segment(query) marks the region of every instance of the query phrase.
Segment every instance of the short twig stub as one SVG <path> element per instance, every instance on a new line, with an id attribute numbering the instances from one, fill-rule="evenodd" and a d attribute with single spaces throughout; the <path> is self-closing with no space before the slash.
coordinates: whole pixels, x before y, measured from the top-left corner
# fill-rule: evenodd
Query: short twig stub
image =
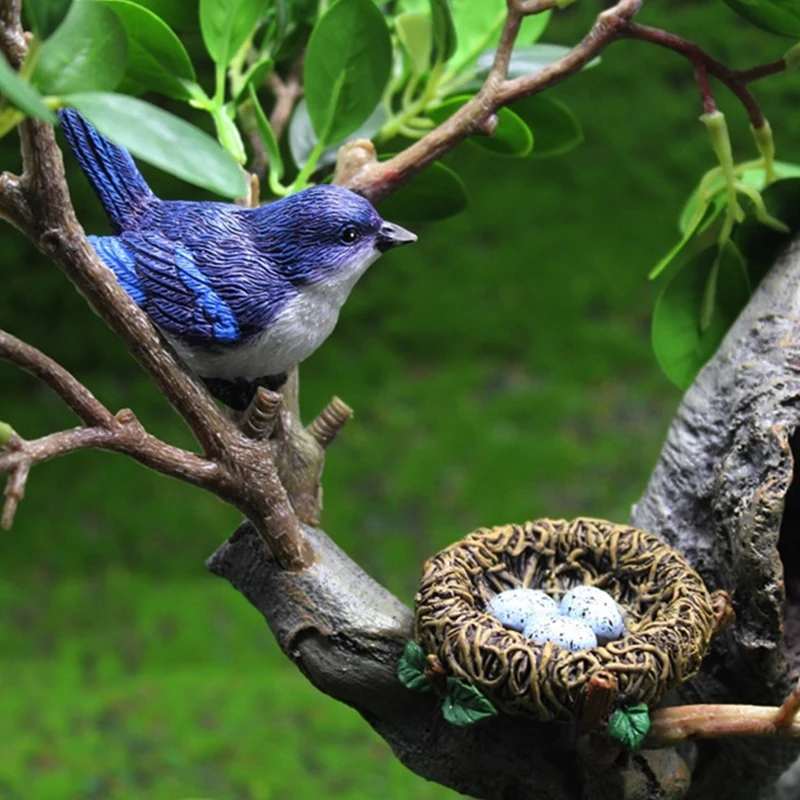
<path id="1" fill-rule="evenodd" d="M 544 520 L 475 531 L 426 562 L 420 587 L 415 599 L 417 640 L 427 653 L 435 654 L 448 673 L 480 688 L 495 705 L 509 713 L 529 715 L 543 721 L 581 716 L 591 678 L 602 672 L 616 681 L 616 706 L 657 702 L 667 690 L 693 676 L 699 669 L 715 628 L 712 600 L 700 577 L 677 551 L 655 537 L 636 529 L 599 520 L 580 518 L 569 522 Z M 623 608 L 629 633 L 617 641 L 574 653 L 550 643 L 538 644 L 505 627 L 484 611 L 488 602 L 497 592 L 522 586 L 543 589 L 558 600 L 572 585 L 592 584 L 610 593 Z"/>

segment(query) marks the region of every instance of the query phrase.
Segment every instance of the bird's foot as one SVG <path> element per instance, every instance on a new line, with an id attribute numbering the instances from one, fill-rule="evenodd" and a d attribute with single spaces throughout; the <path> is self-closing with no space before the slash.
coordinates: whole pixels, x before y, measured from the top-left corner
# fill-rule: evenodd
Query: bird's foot
<path id="1" fill-rule="evenodd" d="M 243 379 L 230 380 L 217 378 L 202 378 L 205 384 L 211 394 L 223 403 L 236 411 L 246 411 L 256 394 L 259 387 L 265 388 L 271 391 L 278 391 L 286 382 L 288 373 L 281 373 L 277 375 L 266 376 L 250 381 Z"/>

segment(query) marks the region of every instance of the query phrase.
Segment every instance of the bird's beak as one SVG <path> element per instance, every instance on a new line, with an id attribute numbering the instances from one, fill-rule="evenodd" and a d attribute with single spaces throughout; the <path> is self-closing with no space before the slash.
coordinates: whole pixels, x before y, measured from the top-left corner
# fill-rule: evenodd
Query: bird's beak
<path id="1" fill-rule="evenodd" d="M 394 223 L 384 222 L 379 230 L 376 243 L 377 249 L 381 252 L 385 252 L 390 249 L 396 247 L 415 242 L 418 237 L 413 233 Z"/>

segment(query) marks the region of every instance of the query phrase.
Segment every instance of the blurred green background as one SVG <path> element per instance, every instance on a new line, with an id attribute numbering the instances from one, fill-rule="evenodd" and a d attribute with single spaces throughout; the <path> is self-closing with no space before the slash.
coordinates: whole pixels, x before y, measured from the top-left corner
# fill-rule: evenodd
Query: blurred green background
<path id="1" fill-rule="evenodd" d="M 420 243 L 383 259 L 358 285 L 331 340 L 301 369 L 304 414 L 310 417 L 338 392 L 358 414 L 331 450 L 325 476 L 324 527 L 356 560 L 409 603 L 423 559 L 476 526 L 547 516 L 595 515 L 623 521 L 644 487 L 679 395 L 659 373 L 650 350 L 649 321 L 655 291 L 645 274 L 676 238 L 676 215 L 698 176 L 713 163 L 689 66 L 676 56 L 641 43 L 621 42 L 606 52 L 601 66 L 570 80 L 553 92 L 575 110 L 585 126 L 586 144 L 568 156 L 551 160 L 501 161 L 463 145 L 448 161 L 464 175 L 473 197 L 467 214 L 420 230 Z M 196 490 L 156 475 L 119 456 L 89 451 L 36 468 L 12 532 L 0 540 L 0 799 L 63 800 L 67 798 L 261 800 L 265 798 L 443 798 L 455 795 L 408 772 L 355 713 L 314 691 L 280 652 L 258 614 L 226 584 L 206 573 L 203 561 L 240 521 L 237 512 Z M 58 272 L 7 226 L 2 229 L 0 326 L 40 347 L 74 371 L 111 409 L 130 405 L 152 432 L 182 446 L 192 446 L 188 432 L 115 340 Z M 746 26 L 719 1 L 652 1 L 640 19 L 694 39 L 735 67 L 779 57 L 790 43 Z M 28 377 L 0 364 L 0 416 L 28 438 L 74 424 L 57 399 Z M 799 97 L 797 76 L 785 75 L 756 86 L 785 161 L 800 161 L 800 118 L 789 116 Z M 586 0 L 557 17 L 544 39 L 569 45 L 586 29 L 601 6 Z M 71 157 L 67 159 L 76 206 L 87 231 L 104 231 L 103 215 Z M 754 156 L 745 118 L 735 101 L 720 89 L 740 160 Z M 161 196 L 190 197 L 193 190 L 146 170 Z M 18 169 L 15 140 L 2 143 L 2 167 Z"/>

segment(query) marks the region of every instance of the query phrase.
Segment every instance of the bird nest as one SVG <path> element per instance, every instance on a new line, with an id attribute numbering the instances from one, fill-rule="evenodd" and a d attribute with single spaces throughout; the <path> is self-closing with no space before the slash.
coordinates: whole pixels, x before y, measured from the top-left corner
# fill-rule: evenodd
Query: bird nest
<path id="1" fill-rule="evenodd" d="M 476 531 L 427 560 L 415 602 L 417 639 L 434 671 L 460 680 L 480 689 L 497 707 L 509 713 L 528 715 L 542 721 L 585 715 L 587 694 L 591 694 L 593 678 L 601 675 L 604 687 L 613 686 L 613 697 L 604 709 L 641 703 L 655 704 L 669 689 L 693 676 L 699 669 L 713 634 L 731 617 L 730 604 L 723 591 L 712 598 L 700 578 L 679 553 L 655 537 L 636 529 L 599 520 L 580 518 L 569 522 L 543 520 Z M 574 653 L 549 642 L 539 644 L 504 626 L 485 611 L 488 601 L 498 592 L 519 587 L 539 588 L 558 600 L 567 590 L 578 584 L 591 584 L 609 593 L 622 607 L 629 632 L 617 641 Z"/>

